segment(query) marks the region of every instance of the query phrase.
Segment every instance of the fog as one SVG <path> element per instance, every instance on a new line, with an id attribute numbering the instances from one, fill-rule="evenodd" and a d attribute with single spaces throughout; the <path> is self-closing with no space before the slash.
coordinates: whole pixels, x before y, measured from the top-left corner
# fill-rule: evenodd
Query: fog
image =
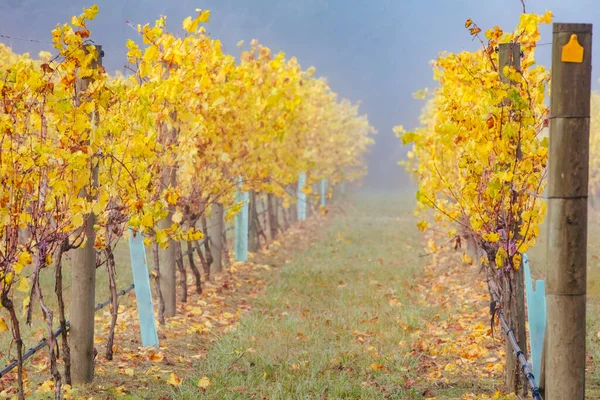
<path id="1" fill-rule="evenodd" d="M 211 21 L 206 27 L 213 37 L 221 40 L 229 53 L 237 55 L 239 51 L 235 44 L 240 40 L 250 41 L 255 38 L 275 51 L 283 51 L 290 56 L 296 56 L 304 68 L 317 67 L 317 75 L 326 77 L 332 88 L 342 97 L 361 102 L 361 108 L 379 132 L 369 158 L 369 174 L 365 182 L 367 187 L 377 189 L 405 187 L 408 179 L 397 162 L 404 158 L 406 150 L 392 132 L 393 126 L 400 124 L 409 129 L 416 127 L 423 102 L 412 97 L 416 90 L 435 87 L 430 62 L 441 51 L 475 50 L 479 44 L 472 40 L 463 22 L 470 17 L 484 30 L 497 24 L 506 30 L 513 30 L 522 11 L 521 0 L 225 0 L 97 0 L 100 14 L 89 26 L 95 43 L 103 45 L 105 52 L 104 64 L 111 73 L 125 66 L 126 39 L 139 40 L 138 35 L 124 20 L 142 24 L 151 23 L 162 14 L 167 16 L 167 23 L 172 31 L 181 27 L 181 20 L 199 8 L 211 10 Z M 93 3 L 79 0 L 0 0 L 0 40 L 10 45 L 15 51 L 33 53 L 50 49 L 50 30 Z M 527 11 L 541 13 L 547 9 L 553 11 L 556 22 L 587 22 L 600 26 L 600 3 L 593 0 L 527 0 Z M 548 66 L 551 52 L 551 27 L 544 27 L 538 53 L 538 62 Z M 597 55 L 600 48 L 600 40 L 596 40 L 593 47 Z M 598 75 L 594 79 L 594 89 L 598 88 Z"/>

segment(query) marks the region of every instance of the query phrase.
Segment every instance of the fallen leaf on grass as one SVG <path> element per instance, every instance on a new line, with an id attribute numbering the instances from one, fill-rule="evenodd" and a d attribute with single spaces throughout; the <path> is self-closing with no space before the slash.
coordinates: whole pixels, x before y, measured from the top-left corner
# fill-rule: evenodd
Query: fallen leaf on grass
<path id="1" fill-rule="evenodd" d="M 205 377 L 200 378 L 197 385 L 200 388 L 204 390 L 206 390 L 212 383 L 208 377 L 204 376 Z"/>
<path id="2" fill-rule="evenodd" d="M 40 385 L 36 391 L 37 392 L 39 393 L 50 392 L 54 391 L 54 384 L 53 380 L 47 380 L 42 383 L 42 385 Z"/>
<path id="3" fill-rule="evenodd" d="M 376 371 L 384 370 L 385 368 L 385 366 L 381 364 L 372 364 L 370 365 L 371 369 L 372 369 Z"/>
<path id="4" fill-rule="evenodd" d="M 457 368 L 456 364 L 452 363 L 450 363 L 445 366 L 444 370 L 447 371 L 451 372 L 456 370 Z"/>
<path id="5" fill-rule="evenodd" d="M 183 381 L 182 380 L 177 374 L 173 373 L 171 373 L 169 378 L 166 383 L 172 386 L 181 386 Z"/>
<path id="6" fill-rule="evenodd" d="M 124 386 L 119 386 L 115 388 L 114 388 L 113 392 L 114 390 L 115 395 L 120 396 L 124 396 L 126 395 L 128 391 L 127 390 Z"/>
<path id="7" fill-rule="evenodd" d="M 160 362 L 164 359 L 164 355 L 161 353 L 151 353 L 149 356 L 149 360 L 155 362 Z"/>

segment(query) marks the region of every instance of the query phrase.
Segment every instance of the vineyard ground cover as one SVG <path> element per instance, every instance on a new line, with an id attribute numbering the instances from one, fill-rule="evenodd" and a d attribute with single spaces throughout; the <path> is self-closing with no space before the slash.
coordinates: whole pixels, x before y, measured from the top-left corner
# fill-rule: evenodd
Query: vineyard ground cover
<path id="1" fill-rule="evenodd" d="M 413 201 L 406 197 L 362 196 L 354 199 L 354 205 L 325 232 L 322 241 L 287 264 L 279 275 L 274 277 L 266 294 L 253 300 L 254 311 L 242 319 L 240 328 L 212 346 L 206 358 L 194 365 L 197 375 L 188 380 L 176 391 L 167 392 L 174 398 L 190 399 L 197 395 L 197 380 L 203 376 L 209 376 L 212 384 L 205 394 L 207 398 L 243 398 L 265 396 L 270 399 L 299 398 L 342 398 L 465 399 L 510 398 L 498 395 L 502 387 L 504 344 L 497 325 L 493 338 L 489 329 L 489 301 L 485 284 L 479 279 L 478 268 L 461 265 L 460 252 L 443 251 L 433 257 L 424 257 L 422 234 L 414 228 Z M 588 310 L 589 340 L 588 399 L 600 399 L 600 335 L 600 259 L 593 250 L 600 248 L 600 213 L 590 213 L 590 301 Z M 531 254 L 532 263 L 543 270 L 546 238 L 542 235 Z M 425 339 L 430 341 L 434 355 L 422 347 Z M 446 354 L 438 354 L 444 347 Z"/>
<path id="2" fill-rule="evenodd" d="M 435 308 L 411 303 L 410 283 L 419 277 L 422 265 L 420 238 L 412 213 L 414 202 L 411 197 L 365 194 L 354 198 L 351 206 L 344 207 L 344 213 L 331 210 L 329 215 L 336 214 L 332 224 L 323 231 L 314 232 L 316 243 L 298 254 L 296 243 L 282 242 L 282 251 L 270 259 L 272 264 L 283 266 L 278 274 L 270 275 L 268 288 L 264 295 L 250 300 L 253 310 L 241 319 L 239 328 L 211 346 L 206 358 L 195 362 L 192 369 L 195 373 L 178 388 L 157 387 L 155 395 L 181 399 L 198 399 L 198 381 L 205 376 L 212 381 L 203 398 L 267 398 L 271 399 L 318 398 L 423 398 L 421 387 L 407 388 L 406 380 L 417 380 L 419 358 L 409 354 L 399 343 L 410 341 L 411 332 L 404 329 L 397 323 L 400 319 L 413 328 L 434 315 Z"/>
<path id="3" fill-rule="evenodd" d="M 496 330 L 492 339 L 489 330 L 488 298 L 477 268 L 461 265 L 459 252 L 449 251 L 423 257 L 423 235 L 415 227 L 412 198 L 396 195 L 362 194 L 354 197 L 350 203 L 335 204 L 327 216 L 310 219 L 303 229 L 293 228 L 254 257 L 255 267 L 236 263 L 233 274 L 225 273 L 206 285 L 204 295 L 192 294 L 181 314 L 159 330 L 161 351 L 138 352 L 139 341 L 133 293 L 123 297 L 116 340 L 117 348 L 114 362 L 103 361 L 108 309 L 97 314 L 98 375 L 94 384 L 77 393 L 77 397 L 141 399 L 145 398 L 186 399 L 205 398 L 245 398 L 265 396 L 270 399 L 299 398 L 329 398 L 476 399 L 491 398 L 502 383 L 502 343 Z M 590 210 L 589 237 L 588 362 L 587 399 L 600 399 L 600 254 L 600 213 Z M 536 246 L 529 252 L 534 278 L 543 279 L 545 263 L 545 238 L 543 233 Z M 131 280 L 127 244 L 123 241 L 116 250 L 119 276 L 118 287 L 125 287 Z M 28 364 L 28 374 L 33 390 L 39 385 L 37 363 L 47 358 L 44 350 Z M 109 297 L 104 268 L 100 268 L 97 300 L 102 301 Z M 35 330 L 36 317 L 26 346 L 35 344 L 44 334 Z M 205 390 L 197 387 L 203 377 L 211 383 Z M 31 398 L 49 399 L 50 393 L 34 393 Z M 2 341 L 0 349 L 8 349 L 10 341 Z M 191 275 L 188 285 L 192 293 L 193 284 Z"/>

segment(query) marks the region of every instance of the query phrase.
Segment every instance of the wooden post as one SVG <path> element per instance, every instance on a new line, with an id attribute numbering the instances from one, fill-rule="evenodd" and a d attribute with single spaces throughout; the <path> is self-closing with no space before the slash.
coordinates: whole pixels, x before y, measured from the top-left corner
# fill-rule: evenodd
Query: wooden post
<path id="1" fill-rule="evenodd" d="M 256 191 L 252 190 L 249 197 L 248 227 L 248 251 L 255 252 L 259 250 L 258 228 L 257 224 L 258 220 L 257 201 Z"/>
<path id="2" fill-rule="evenodd" d="M 503 307 L 507 315 L 509 324 L 514 331 L 518 344 L 527 359 L 527 339 L 525 305 L 525 281 L 524 270 L 520 265 L 516 271 L 510 271 L 503 287 Z M 513 67 L 518 70 L 520 69 L 520 45 L 516 43 L 499 44 L 499 73 L 501 82 L 505 84 L 513 84 L 504 73 L 504 67 Z M 506 344 L 506 385 L 509 390 L 512 390 L 518 386 L 519 382 L 524 382 L 518 366 L 518 361 L 516 355 L 513 351 L 510 343 L 507 339 Z M 523 395 L 527 395 L 527 385 L 523 385 Z M 518 158 L 520 153 L 517 149 Z"/>
<path id="3" fill-rule="evenodd" d="M 276 239 L 279 228 L 277 217 L 276 208 L 276 199 L 272 192 L 267 193 L 267 215 L 269 228 L 270 240 L 272 241 Z"/>
<path id="4" fill-rule="evenodd" d="M 553 23 L 551 111 L 549 149 L 547 282 L 547 346 L 545 364 L 546 382 L 545 392 L 548 399 L 585 399 L 586 306 L 587 226 L 588 170 L 592 50 L 592 24 L 575 24 Z M 578 41 L 581 48 L 573 40 Z"/>
<path id="5" fill-rule="evenodd" d="M 164 317 L 171 317 L 175 315 L 177 302 L 176 296 L 177 292 L 177 285 L 176 276 L 179 245 L 176 241 L 170 239 L 168 248 L 159 250 L 158 277 L 158 283 L 163 301 L 164 307 Z M 170 131 L 164 121 L 159 128 L 159 142 L 167 149 L 177 146 L 178 138 L 178 130 L 174 125 Z M 161 171 L 161 176 L 162 186 L 166 189 L 170 187 L 175 188 L 177 185 L 177 162 L 175 164 Z M 164 230 L 171 228 L 173 223 L 174 207 L 169 206 L 167 216 L 156 224 L 158 228 Z M 169 78 L 171 66 L 166 61 L 162 61 L 164 81 Z M 178 118 L 176 111 L 171 111 L 170 114 L 173 126 Z"/>
<path id="6" fill-rule="evenodd" d="M 153 346 L 158 347 L 158 338 L 151 292 L 149 274 L 143 237 L 141 233 L 129 229 L 129 244 L 130 254 L 137 306 L 141 334 L 142 346 L 146 347 Z"/>
<path id="7" fill-rule="evenodd" d="M 85 244 L 80 248 L 75 250 L 72 259 L 72 278 L 70 312 L 70 322 L 69 337 L 70 341 L 71 375 L 74 384 L 87 383 L 93 381 L 94 371 L 94 318 L 96 271 L 96 251 L 94 247 L 96 236 L 94 227 L 97 217 L 92 212 L 86 216 L 83 228 L 86 239 Z M 96 160 L 92 159 L 92 188 L 83 188 L 80 197 L 87 197 L 87 201 L 93 201 L 95 197 L 88 191 L 98 185 L 98 168 Z M 82 79 L 77 82 L 77 102 L 80 103 L 80 92 L 85 91 L 92 79 Z M 102 47 L 98 45 L 94 47 L 97 54 L 97 59 L 92 66 L 92 69 L 102 65 Z M 97 124 L 97 114 L 92 115 L 92 130 Z M 83 144 L 88 146 L 91 140 L 87 139 Z"/>
<path id="8" fill-rule="evenodd" d="M 542 347 L 542 351 L 540 365 L 540 376 L 538 381 L 540 385 L 538 385 L 542 398 L 545 398 L 546 378 L 546 372 L 545 368 L 546 364 L 545 361 L 547 358 L 547 324 L 546 329 L 544 336 Z"/>
<path id="9" fill-rule="evenodd" d="M 239 213 L 235 217 L 235 237 L 234 241 L 235 247 L 235 261 L 248 261 L 248 207 L 249 193 L 241 191 L 242 182 L 242 178 L 240 177 L 239 187 L 235 197 L 238 202 L 243 202 L 242 208 Z"/>
<path id="10" fill-rule="evenodd" d="M 326 181 L 323 177 L 320 182 L 321 184 L 320 197 L 321 207 L 325 207 L 326 205 L 327 185 Z"/>
<path id="11" fill-rule="evenodd" d="M 223 205 L 215 203 L 212 206 L 211 220 L 209 230 L 210 242 L 212 246 L 211 248 L 211 252 L 213 256 L 213 261 L 214 271 L 218 272 L 222 272 L 223 266 L 222 260 L 223 246 L 224 222 L 224 210 Z"/>
<path id="12" fill-rule="evenodd" d="M 508 66 L 516 68 L 517 70 L 520 69 L 520 44 L 516 43 L 504 43 L 499 45 L 499 73 L 501 82 L 506 84 L 510 84 L 511 82 L 504 74 L 504 67 Z"/>
<path id="13" fill-rule="evenodd" d="M 300 173 L 299 176 L 298 186 L 297 201 L 297 217 L 298 221 L 305 221 L 307 216 L 307 198 L 306 194 L 302 190 L 306 183 L 306 177 L 307 179 L 306 173 Z"/>
<path id="14" fill-rule="evenodd" d="M 177 287 L 176 276 L 178 253 L 179 246 L 174 240 L 170 239 L 168 248 L 159 250 L 159 273 L 158 277 L 161 294 L 164 302 L 164 317 L 173 317 L 176 313 L 176 306 L 177 302 L 176 297 Z M 177 183 L 177 165 L 166 168 L 162 171 L 162 183 L 164 188 L 176 187 Z M 161 128 L 163 137 L 162 139 L 167 147 L 176 146 L 177 142 L 177 130 L 174 128 L 168 133 L 164 124 Z M 169 207 L 169 212 L 167 217 L 157 223 L 159 229 L 169 229 L 173 223 L 172 219 L 174 214 L 173 207 Z M 174 121 L 177 116 L 173 116 Z"/>

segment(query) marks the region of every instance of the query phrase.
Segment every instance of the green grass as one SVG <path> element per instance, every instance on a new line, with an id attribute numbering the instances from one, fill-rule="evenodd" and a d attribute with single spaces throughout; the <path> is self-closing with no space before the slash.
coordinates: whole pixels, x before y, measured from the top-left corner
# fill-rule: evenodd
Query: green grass
<path id="1" fill-rule="evenodd" d="M 416 378 L 414 372 L 418 359 L 409 355 L 398 343 L 408 339 L 408 334 L 399 327 L 398 318 L 414 323 L 424 317 L 423 312 L 433 312 L 410 304 L 405 284 L 420 273 L 419 248 L 405 238 L 418 238 L 412 214 L 413 201 L 397 197 L 363 195 L 319 235 L 315 244 L 306 251 L 298 255 L 275 276 L 266 293 L 252 302 L 253 310 L 243 318 L 238 329 L 215 344 L 204 361 L 192 366 L 195 376 L 178 389 L 158 387 L 151 397 L 167 396 L 180 399 L 195 399 L 201 395 L 196 385 L 200 377 L 207 376 L 214 383 L 204 394 L 205 398 L 224 399 L 267 398 L 271 399 L 352 398 L 358 399 L 393 398 L 422 398 L 422 393 L 407 387 L 407 382 Z M 386 370 L 375 370 L 370 364 L 383 364 Z M 149 394 L 133 393 L 131 398 L 144 398 Z M 397 298 L 399 304 L 392 305 L 391 298 Z"/>

